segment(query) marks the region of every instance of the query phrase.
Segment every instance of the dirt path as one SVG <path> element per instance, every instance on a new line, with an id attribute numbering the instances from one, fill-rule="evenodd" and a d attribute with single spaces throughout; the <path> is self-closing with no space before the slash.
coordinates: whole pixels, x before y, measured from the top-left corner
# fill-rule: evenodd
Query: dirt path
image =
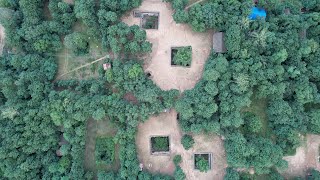
<path id="1" fill-rule="evenodd" d="M 200 0 L 196 2 L 195 2 L 192 4 L 191 4 L 184 9 L 187 10 L 193 6 L 206 0 Z"/>
<path id="2" fill-rule="evenodd" d="M 0 55 L 2 55 L 3 50 L 5 43 L 5 31 L 4 27 L 0 24 Z"/>
<path id="3" fill-rule="evenodd" d="M 76 71 L 80 69 L 84 68 L 100 61 L 105 59 L 109 57 L 108 55 L 105 56 L 91 62 L 80 66 L 69 71 L 65 73 L 60 75 L 57 79 L 58 79 L 66 75 Z"/>
<path id="4" fill-rule="evenodd" d="M 145 61 L 144 69 L 152 74 L 152 79 L 162 90 L 176 89 L 183 91 L 187 89 L 192 89 L 201 77 L 203 68 L 212 48 L 212 32 L 202 33 L 193 32 L 193 31 L 188 25 L 175 23 L 172 17 L 173 11 L 171 5 L 160 0 L 144 0 L 139 8 L 134 9 L 140 11 L 159 12 L 159 28 L 156 30 L 146 30 L 147 38 L 153 45 L 150 59 Z M 177 67 L 171 66 L 171 47 L 178 47 L 180 46 L 192 46 L 192 60 L 191 67 L 188 68 L 184 67 Z M 132 13 L 129 13 L 124 17 L 121 20 L 129 25 L 140 25 L 140 18 L 134 18 Z"/>
<path id="5" fill-rule="evenodd" d="M 227 166 L 223 142 L 218 135 L 194 135 L 195 145 L 187 151 L 185 150 L 180 142 L 183 135 L 178 124 L 176 111 L 172 110 L 170 112 L 162 113 L 158 116 L 151 117 L 147 122 L 139 124 L 136 142 L 138 153 L 138 157 L 141 163 L 143 163 L 145 168 L 152 173 L 160 173 L 173 175 L 175 168 L 173 161 L 173 157 L 177 154 L 181 154 L 183 161 L 182 159 L 181 167 L 185 173 L 188 180 L 222 180 Z M 151 155 L 150 148 L 150 136 L 169 136 L 170 140 L 170 155 Z M 202 173 L 194 169 L 194 163 L 193 154 L 195 153 L 212 153 L 212 169 L 206 173 Z"/>

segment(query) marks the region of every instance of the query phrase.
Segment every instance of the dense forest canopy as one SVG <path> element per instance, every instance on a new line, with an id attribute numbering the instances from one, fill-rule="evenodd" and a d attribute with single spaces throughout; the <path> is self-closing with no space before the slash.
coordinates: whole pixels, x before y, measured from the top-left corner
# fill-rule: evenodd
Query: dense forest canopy
<path id="1" fill-rule="evenodd" d="M 267 10 L 267 18 L 251 21 L 247 18 L 253 5 L 252 1 L 236 0 L 209 0 L 186 9 L 188 0 L 169 0 L 174 10 L 173 18 L 178 23 L 188 23 L 194 31 L 203 32 L 210 29 L 224 32 L 227 52 L 222 54 L 212 52 L 206 63 L 202 78 L 193 89 L 181 93 L 177 90 L 163 91 L 152 82 L 144 73 L 141 61 L 137 60 L 140 54 L 151 52 L 152 44 L 146 40 L 146 32 L 137 26 L 128 26 L 120 21 L 121 14 L 140 5 L 142 0 L 101 0 L 97 2 L 92 0 L 75 0 L 74 6 L 61 0 L 1 0 L 0 5 L 4 8 L 10 9 L 10 18 L 0 17 L 0 21 L 6 30 L 6 50 L 0 58 L 0 161 L 0 179 L 92 179 L 95 174 L 83 168 L 86 127 L 86 123 L 91 117 L 98 122 L 108 118 L 118 129 L 113 141 L 119 146 L 120 169 L 116 172 L 108 172 L 102 171 L 97 174 L 98 179 L 172 179 L 171 176 L 155 175 L 145 171 L 139 171 L 135 140 L 136 131 L 138 123 L 147 120 L 149 116 L 159 113 L 168 108 L 174 108 L 180 113 L 179 124 L 185 133 L 216 133 L 224 137 L 228 164 L 226 179 L 253 179 L 258 177 L 236 172 L 237 168 L 253 168 L 256 175 L 266 174 L 272 179 L 282 179 L 278 171 L 284 170 L 288 163 L 281 158 L 286 155 L 292 154 L 300 144 L 300 135 L 309 133 L 320 134 L 320 95 L 318 90 L 320 86 L 320 0 L 266 1 L 260 0 L 257 6 Z M 58 67 L 56 53 L 65 47 L 79 54 L 88 53 L 89 44 L 93 42 L 101 45 L 106 53 L 115 54 L 114 58 L 105 60 L 113 67 L 106 71 L 101 70 L 98 77 L 84 80 L 55 80 Z M 246 112 L 246 108 L 252 106 L 254 100 L 266 102 L 267 126 L 263 128 L 262 117 L 251 112 Z M 177 163 L 174 179 L 186 179 L 183 171 Z M 86 26 L 82 32 L 73 29 L 76 23 L 82 23 Z M 129 93 L 136 98 L 135 102 L 129 101 L 122 97 Z M 58 146 L 62 135 L 68 144 Z M 186 147 L 191 146 L 193 139 L 188 139 Z M 320 176 L 317 171 L 312 171 L 315 178 Z M 60 149 L 62 156 L 55 154 Z M 45 10 L 49 10 L 49 17 Z"/>

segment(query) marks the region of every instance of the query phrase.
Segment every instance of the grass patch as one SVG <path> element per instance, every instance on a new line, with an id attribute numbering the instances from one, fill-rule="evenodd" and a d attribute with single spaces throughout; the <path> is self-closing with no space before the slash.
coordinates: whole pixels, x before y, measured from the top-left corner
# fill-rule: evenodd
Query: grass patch
<path id="1" fill-rule="evenodd" d="M 104 56 L 107 54 L 101 47 L 100 43 L 99 42 L 95 42 L 92 37 L 88 37 L 89 45 L 89 53 L 84 55 L 80 55 L 78 56 L 75 54 L 70 50 L 69 50 L 65 47 L 60 51 L 56 54 L 56 56 L 58 60 L 58 72 L 56 78 L 64 80 L 65 79 L 87 79 L 93 77 L 97 77 L 99 67 L 102 67 L 103 61 L 98 62 L 88 66 L 80 69 L 77 71 L 61 76 L 62 75 L 78 67 L 91 62 Z M 83 32 L 87 29 L 86 28 L 81 21 L 77 21 L 74 25 L 73 27 L 73 31 L 76 32 Z"/>

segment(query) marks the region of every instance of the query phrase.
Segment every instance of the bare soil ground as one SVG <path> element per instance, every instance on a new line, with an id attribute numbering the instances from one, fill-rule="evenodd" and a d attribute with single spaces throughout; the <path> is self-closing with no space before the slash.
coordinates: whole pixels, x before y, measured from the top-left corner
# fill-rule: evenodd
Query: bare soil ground
<path id="1" fill-rule="evenodd" d="M 227 165 L 225 156 L 225 152 L 222 141 L 218 135 L 193 135 L 195 142 L 194 147 L 186 151 L 180 142 L 183 135 L 178 124 L 176 111 L 170 109 L 170 112 L 162 113 L 158 116 L 151 117 L 149 120 L 139 125 L 136 141 L 139 161 L 144 165 L 144 168 L 153 173 L 161 173 L 173 175 L 175 168 L 173 161 L 174 156 L 178 154 L 182 155 L 182 160 L 181 167 L 185 173 L 188 180 L 218 180 L 223 179 Z M 170 155 L 151 155 L 150 144 L 150 136 L 169 136 L 170 140 Z M 206 173 L 202 173 L 194 169 L 193 153 L 212 153 L 212 169 Z"/>
<path id="2" fill-rule="evenodd" d="M 176 24 L 172 17 L 173 11 L 171 5 L 160 0 L 144 0 L 141 6 L 134 10 L 153 12 L 159 12 L 159 30 L 146 30 L 147 34 L 147 39 L 153 44 L 152 51 L 149 58 L 146 58 L 145 62 L 144 69 L 152 74 L 153 80 L 162 90 L 176 89 L 183 91 L 187 89 L 192 89 L 199 79 L 201 78 L 204 65 L 210 53 L 212 46 L 212 32 L 200 33 L 193 32 L 189 26 L 184 24 Z M 189 46 L 192 45 L 192 63 L 190 68 L 182 67 L 177 67 L 171 66 L 171 47 Z M 130 25 L 140 25 L 140 18 L 134 18 L 132 11 L 122 18 L 122 21 Z"/>
<path id="3" fill-rule="evenodd" d="M 305 137 L 306 139 L 306 143 L 302 146 L 298 148 L 296 154 L 293 156 L 288 156 L 284 158 L 284 159 L 288 161 L 289 165 L 288 169 L 282 173 L 285 177 L 290 178 L 297 176 L 305 177 L 306 173 L 307 173 L 308 169 L 315 169 L 320 170 L 319 155 L 320 137 L 319 135 L 315 135 L 309 134 Z"/>
<path id="4" fill-rule="evenodd" d="M 106 166 L 108 165 L 101 165 L 97 166 L 96 164 L 95 157 L 95 148 L 96 138 L 99 137 L 108 137 L 113 136 L 116 134 L 116 130 L 108 120 L 98 121 L 91 119 L 87 122 L 86 144 L 85 147 L 85 157 L 84 166 L 86 170 L 89 170 L 95 173 L 99 170 L 115 170 L 115 171 L 119 169 L 120 165 L 118 149 L 120 147 L 116 146 L 115 161 L 112 165 Z"/>
<path id="5" fill-rule="evenodd" d="M 0 55 L 2 55 L 4 44 L 5 46 L 5 31 L 4 27 L 0 24 Z"/>

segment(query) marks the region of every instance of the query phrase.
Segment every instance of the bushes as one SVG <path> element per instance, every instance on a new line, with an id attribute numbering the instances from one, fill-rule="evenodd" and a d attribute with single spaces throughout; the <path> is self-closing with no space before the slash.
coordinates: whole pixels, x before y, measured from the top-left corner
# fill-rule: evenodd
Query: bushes
<path id="1" fill-rule="evenodd" d="M 191 137 L 193 136 L 188 135 L 184 135 L 181 140 L 181 143 L 186 150 L 189 150 L 193 145 L 195 143 L 193 138 Z"/>
<path id="2" fill-rule="evenodd" d="M 177 166 L 181 163 L 182 159 L 181 155 L 175 155 L 173 159 L 173 161 L 175 165 L 176 166 Z"/>
<path id="3" fill-rule="evenodd" d="M 172 49 L 172 64 L 174 65 L 185 66 L 189 66 L 191 65 L 192 57 L 192 50 L 191 46 L 187 46 L 189 47 L 182 47 L 174 49 Z"/>
<path id="4" fill-rule="evenodd" d="M 95 159 L 97 164 L 109 164 L 113 163 L 115 156 L 115 145 L 112 137 L 108 137 L 110 138 L 97 138 L 96 140 L 95 155 Z"/>
<path id="5" fill-rule="evenodd" d="M 210 169 L 209 160 L 210 159 L 206 159 L 203 155 L 195 155 L 195 165 L 196 169 L 197 169 L 201 172 L 206 172 Z"/>
<path id="6" fill-rule="evenodd" d="M 177 166 L 174 172 L 174 179 L 177 180 L 185 180 L 186 179 L 186 175 L 185 174 L 181 168 L 180 166 Z"/>

